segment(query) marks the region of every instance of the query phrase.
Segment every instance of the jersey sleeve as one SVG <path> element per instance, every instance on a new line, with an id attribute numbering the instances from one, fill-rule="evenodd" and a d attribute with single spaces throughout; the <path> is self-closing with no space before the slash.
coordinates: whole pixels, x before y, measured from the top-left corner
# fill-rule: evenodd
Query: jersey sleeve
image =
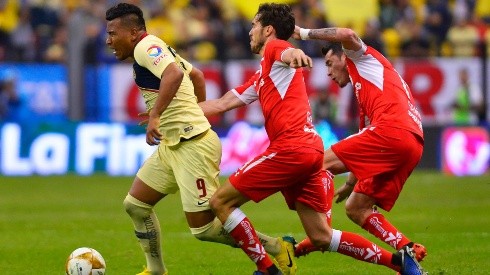
<path id="1" fill-rule="evenodd" d="M 186 74 L 189 75 L 192 70 L 193 67 L 192 64 L 185 59 L 180 56 L 174 49 L 169 46 L 167 48 L 172 55 L 174 56 L 175 60 L 177 63 Z"/>
<path id="2" fill-rule="evenodd" d="M 291 44 L 290 44 L 286 41 L 277 39 L 279 40 L 273 40 L 267 43 L 267 45 L 264 52 L 264 58 L 266 62 L 271 64 L 277 61 L 283 62 L 285 66 L 289 66 L 287 64 L 282 61 L 282 56 L 284 52 L 288 49 L 289 49 L 293 48 Z"/>
<path id="3" fill-rule="evenodd" d="M 231 90 L 238 98 L 246 104 L 250 104 L 258 99 L 258 95 L 255 88 L 256 84 L 256 82 L 258 79 L 260 75 L 260 71 L 257 71 L 248 81 L 241 85 Z"/>
<path id="4" fill-rule="evenodd" d="M 361 39 L 361 45 L 362 43 L 361 49 L 357 50 L 358 51 L 350 50 L 344 48 L 344 51 L 346 55 L 349 59 L 354 60 L 354 61 L 362 57 L 362 56 L 367 50 L 367 46 Z"/>
<path id="5" fill-rule="evenodd" d="M 143 39 L 135 48 L 134 55 L 135 61 L 141 66 L 146 68 L 153 73 L 156 77 L 161 78 L 163 72 L 170 63 L 177 62 L 174 56 L 167 47 L 164 43 L 160 44 L 152 43 L 147 43 Z"/>

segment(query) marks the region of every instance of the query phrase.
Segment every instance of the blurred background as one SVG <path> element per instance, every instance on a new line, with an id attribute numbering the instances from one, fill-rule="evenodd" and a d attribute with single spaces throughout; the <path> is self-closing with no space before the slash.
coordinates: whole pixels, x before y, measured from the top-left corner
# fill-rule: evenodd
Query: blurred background
<path id="1" fill-rule="evenodd" d="M 155 149 L 145 143 L 144 128 L 137 126 L 139 113 L 145 108 L 133 79 L 132 64 L 117 62 L 105 44 L 105 9 L 121 1 L 100 0 L 0 0 L 0 175 L 9 176 L 107 173 L 111 175 L 133 175 L 146 157 Z M 489 64 L 490 42 L 490 0 L 276 0 L 292 5 L 298 26 L 309 28 L 336 26 L 353 28 L 367 44 L 385 54 L 410 86 L 423 119 L 426 142 L 424 154 L 418 168 L 437 170 L 453 175 L 481 175 L 489 172 L 490 154 L 489 128 L 490 120 Z M 158 36 L 205 73 L 208 99 L 216 98 L 245 81 L 257 70 L 259 60 L 250 52 L 248 34 L 251 20 L 262 0 L 217 0 L 138 0 L 130 1 L 144 10 L 148 32 Z M 341 89 L 327 77 L 319 41 L 290 41 L 314 58 L 314 67 L 305 74 L 315 124 L 327 147 L 358 130 L 357 104 L 350 85 Z M 265 148 L 268 143 L 259 104 L 255 104 L 209 119 L 223 143 L 222 174 L 229 174 Z"/>

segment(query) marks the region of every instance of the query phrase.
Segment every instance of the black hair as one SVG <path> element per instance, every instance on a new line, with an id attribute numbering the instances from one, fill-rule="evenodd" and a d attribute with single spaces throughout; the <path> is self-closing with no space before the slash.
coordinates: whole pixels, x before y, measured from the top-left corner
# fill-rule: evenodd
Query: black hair
<path id="1" fill-rule="evenodd" d="M 126 3 L 120 3 L 110 8 L 106 12 L 106 20 L 111 21 L 117 18 L 121 18 L 122 22 L 126 25 L 133 25 L 141 29 L 146 30 L 145 22 L 142 10 L 137 6 L 132 4 Z"/>
<path id="2" fill-rule="evenodd" d="M 342 44 L 339 42 L 327 42 L 325 46 L 322 47 L 321 51 L 324 56 L 331 50 L 332 50 L 332 53 L 338 56 L 341 56 L 343 52 Z"/>
<path id="3" fill-rule="evenodd" d="M 258 15 L 258 20 L 262 26 L 266 26 L 271 25 L 275 29 L 277 38 L 284 40 L 288 40 L 294 32 L 295 26 L 295 19 L 290 6 L 286 4 L 272 3 L 264 3 L 259 6 L 258 12 L 255 14 Z"/>

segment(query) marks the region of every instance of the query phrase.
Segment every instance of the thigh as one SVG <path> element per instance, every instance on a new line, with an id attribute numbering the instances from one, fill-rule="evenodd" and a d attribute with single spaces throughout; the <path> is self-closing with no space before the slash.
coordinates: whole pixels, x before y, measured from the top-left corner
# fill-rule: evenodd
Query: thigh
<path id="1" fill-rule="evenodd" d="M 203 211 L 197 212 L 184 212 L 188 224 L 190 228 L 197 228 L 202 227 L 208 224 L 214 220 L 215 218 L 215 214 L 211 211 L 213 210 L 208 209 Z"/>
<path id="2" fill-rule="evenodd" d="M 423 151 L 423 145 L 414 135 L 408 135 L 398 147 L 404 147 L 399 150 L 401 161 L 397 164 L 395 168 L 368 178 L 360 179 L 354 188 L 354 192 L 361 193 L 366 195 L 374 199 L 376 205 L 387 211 L 391 210 L 399 196 L 403 188 L 406 181 L 413 171 L 419 162 Z"/>
<path id="3" fill-rule="evenodd" d="M 327 180 L 325 171 L 322 169 L 323 153 L 313 149 L 298 148 L 300 149 L 276 150 L 267 150 L 263 153 L 250 161 L 243 166 L 229 178 L 232 185 L 249 199 L 258 202 L 277 192 L 282 192 L 290 209 L 295 209 L 295 202 L 298 200 L 316 209 L 320 212 L 325 212 L 327 207 L 325 188 Z"/>
<path id="4" fill-rule="evenodd" d="M 330 148 L 325 151 L 324 156 L 323 164 L 323 168 L 329 171 L 335 175 L 347 172 L 349 171 L 347 167 L 345 165 L 337 156 L 332 149 L 333 148 Z"/>
<path id="5" fill-rule="evenodd" d="M 331 174 L 321 168 L 321 166 L 317 166 L 317 169 L 310 174 L 310 176 L 296 185 L 285 189 L 282 192 L 290 209 L 296 210 L 296 203 L 299 202 L 309 207 L 315 211 L 321 213 L 328 215 L 330 220 L 331 210 L 334 192 L 333 180 Z M 303 173 L 308 174 L 308 170 L 305 169 Z"/>
<path id="6" fill-rule="evenodd" d="M 308 206 L 298 202 L 296 205 L 297 212 L 306 234 L 311 239 L 319 240 L 323 240 L 323 243 L 327 243 L 330 242 L 332 231 L 331 227 L 327 224 L 327 220 L 325 214 L 314 210 Z"/>
<path id="7" fill-rule="evenodd" d="M 152 189 L 160 193 L 165 194 L 172 194 L 178 191 L 178 187 L 171 167 L 168 161 L 168 155 L 166 151 L 166 146 L 160 145 L 154 152 L 143 164 L 138 171 L 136 175 L 143 182 Z"/>
<path id="8" fill-rule="evenodd" d="M 142 180 L 137 176 L 136 176 L 133 181 L 132 185 L 128 193 L 133 197 L 140 201 L 153 206 L 164 197 L 167 195 L 162 193 L 161 193 L 149 186 Z"/>
<path id="9" fill-rule="evenodd" d="M 350 171 L 360 180 L 373 177 L 373 176 L 396 170 L 407 163 L 407 158 L 413 158 L 414 145 L 411 141 L 417 139 L 413 134 L 405 130 L 386 127 L 370 127 L 357 134 L 351 136 L 333 145 L 331 149 L 347 168 Z"/>
<path id="10" fill-rule="evenodd" d="M 219 167 L 221 156 L 221 145 L 218 137 L 215 132 L 210 130 L 205 136 L 196 140 L 191 140 L 183 142 L 173 148 L 169 148 L 169 158 L 180 192 L 184 212 L 200 212 L 210 209 L 209 200 L 216 191 L 220 185 L 219 178 Z"/>

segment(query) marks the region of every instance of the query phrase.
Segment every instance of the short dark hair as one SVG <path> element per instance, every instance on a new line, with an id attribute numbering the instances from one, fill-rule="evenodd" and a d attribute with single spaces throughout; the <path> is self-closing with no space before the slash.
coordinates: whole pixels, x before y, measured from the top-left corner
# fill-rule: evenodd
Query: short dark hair
<path id="1" fill-rule="evenodd" d="M 143 15 L 143 13 L 141 9 L 135 5 L 127 3 L 120 3 L 110 8 L 106 12 L 106 20 L 111 21 L 117 18 L 121 18 L 124 24 L 129 25 L 133 25 L 141 29 L 146 30 L 145 21 Z"/>
<path id="2" fill-rule="evenodd" d="M 339 42 L 328 42 L 322 47 L 321 51 L 324 56 L 331 50 L 332 50 L 332 53 L 338 56 L 341 56 L 343 52 L 342 44 Z"/>
<path id="3" fill-rule="evenodd" d="M 275 29 L 277 38 L 284 40 L 288 40 L 294 32 L 295 26 L 295 19 L 290 6 L 286 4 L 272 3 L 264 3 L 259 6 L 258 12 L 255 14 L 258 15 L 258 20 L 262 26 L 266 26 L 271 25 Z"/>

